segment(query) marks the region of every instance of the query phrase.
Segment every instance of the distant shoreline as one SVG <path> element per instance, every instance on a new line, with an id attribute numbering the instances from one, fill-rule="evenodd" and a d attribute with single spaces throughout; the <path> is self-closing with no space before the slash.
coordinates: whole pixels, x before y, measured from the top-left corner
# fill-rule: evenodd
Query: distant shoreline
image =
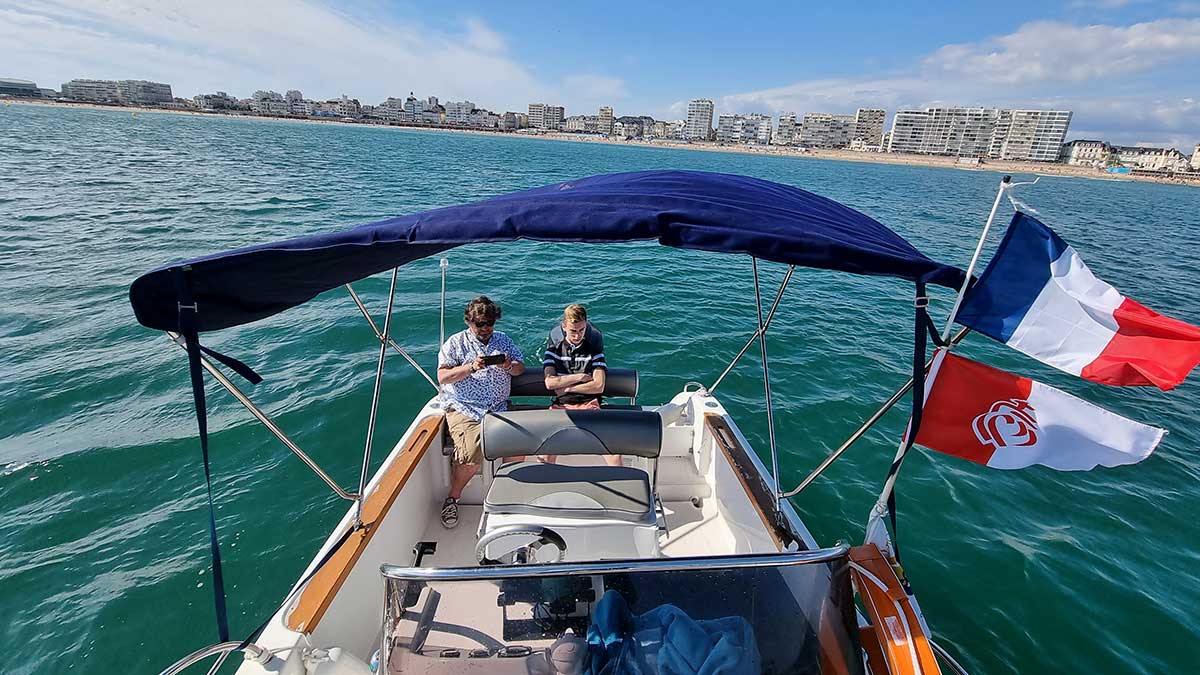
<path id="1" fill-rule="evenodd" d="M 689 142 L 667 139 L 650 140 L 621 140 L 599 136 L 558 132 L 535 134 L 491 130 L 347 121 L 336 119 L 274 117 L 247 114 L 108 105 L 87 103 L 9 99 L 4 104 L 92 109 L 120 112 L 166 114 L 292 123 L 356 126 L 519 138 L 547 139 L 574 142 L 772 156 L 956 169 L 1085 178 L 1098 180 L 1150 182 L 1200 187 L 1200 173 L 1193 177 L 1134 174 L 1111 174 L 1092 168 L 1053 163 L 986 160 L 974 165 L 959 164 L 956 157 L 891 153 L 858 152 L 846 150 L 801 149 L 785 146 L 725 145 L 712 142 Z"/>

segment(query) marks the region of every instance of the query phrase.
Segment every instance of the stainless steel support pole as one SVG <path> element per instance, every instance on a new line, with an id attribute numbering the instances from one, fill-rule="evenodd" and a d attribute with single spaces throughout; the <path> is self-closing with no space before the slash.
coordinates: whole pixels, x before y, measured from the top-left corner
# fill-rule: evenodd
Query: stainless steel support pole
<path id="1" fill-rule="evenodd" d="M 441 272 L 440 318 L 440 334 L 439 349 L 445 342 L 445 316 L 446 294 L 446 275 L 449 264 L 447 258 L 441 258 L 439 264 Z"/>
<path id="2" fill-rule="evenodd" d="M 906 384 L 898 390 L 837 449 L 832 453 L 796 487 L 781 496 L 785 498 L 794 496 L 802 491 L 807 487 L 826 469 L 835 461 L 852 445 L 856 442 L 913 387 L 913 381 L 911 376 Z M 963 327 L 950 341 L 952 345 L 957 344 L 969 333 L 971 329 Z M 926 363 L 926 370 L 931 365 L 932 359 Z"/>
<path id="3" fill-rule="evenodd" d="M 388 303 L 381 337 L 376 374 L 365 444 L 364 454 L 357 499 L 355 520 L 356 524 L 361 524 L 361 514 L 365 490 L 369 469 L 373 436 L 388 344 L 387 342 L 394 305 L 394 296 L 398 273 L 398 267 L 393 269 L 390 285 Z"/>
<path id="4" fill-rule="evenodd" d="M 349 500 L 357 500 L 357 495 L 345 491 L 302 450 L 260 409 L 230 380 L 202 354 L 200 358 L 202 367 L 213 376 L 216 381 L 227 390 L 257 419 L 329 486 L 339 497 Z M 181 336 L 176 333 L 167 331 L 167 336 L 182 349 L 186 350 L 186 345 Z"/>
<path id="5" fill-rule="evenodd" d="M 759 330 L 759 341 L 761 352 L 770 453 L 772 462 L 772 474 L 774 482 L 773 493 L 775 497 L 777 512 L 781 498 L 777 450 L 773 415 L 773 411 L 769 372 L 768 354 L 759 282 L 759 277 L 756 258 L 752 258 L 752 265 L 756 306 Z"/>
<path id="6" fill-rule="evenodd" d="M 389 345 L 399 353 L 411 365 L 436 389 L 440 389 L 437 384 L 428 373 L 425 372 L 412 356 L 390 337 L 385 337 L 380 331 L 371 317 L 361 299 L 349 284 L 345 285 L 355 303 L 362 314 L 379 340 Z"/>
<path id="7" fill-rule="evenodd" d="M 957 313 L 960 308 L 974 270 L 1003 196 L 1010 183 L 1011 177 L 1006 174 L 1002 179 L 992 207 L 965 275 L 963 283 L 956 297 L 955 302 L 949 315 L 941 336 L 942 340 L 946 340 L 949 336 Z"/>
<path id="8" fill-rule="evenodd" d="M 789 266 L 768 314 L 764 325 L 759 326 L 712 386 L 706 390 L 710 393 L 714 391 L 758 337 L 766 332 L 770 325 L 794 270 L 794 264 Z"/>

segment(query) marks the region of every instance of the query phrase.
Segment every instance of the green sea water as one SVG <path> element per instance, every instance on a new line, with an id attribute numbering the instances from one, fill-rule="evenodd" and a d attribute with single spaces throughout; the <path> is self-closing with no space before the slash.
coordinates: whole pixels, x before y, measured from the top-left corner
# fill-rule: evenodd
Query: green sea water
<path id="1" fill-rule="evenodd" d="M 999 180 L 995 173 L 400 130 L 11 105 L 0 111 L 0 673 L 153 673 L 191 650 L 215 641 L 203 477 L 184 358 L 164 337 L 137 325 L 126 297 L 130 281 L 143 272 L 172 260 L 364 222 L 596 173 L 657 168 L 697 169 L 745 174 L 802 187 L 844 202 L 887 224 L 934 258 L 965 267 Z M 1054 371 L 982 337 L 971 336 L 960 353 L 1050 383 L 1126 416 L 1171 430 L 1158 452 L 1137 466 L 1064 474 L 1040 467 L 1004 472 L 917 450 L 899 480 L 900 538 L 909 575 L 937 639 L 974 673 L 1182 673 L 1200 670 L 1200 421 L 1200 375 L 1171 392 L 1102 387 Z M 578 246 L 521 243 L 462 247 L 449 252 L 449 330 L 464 301 L 483 292 L 503 303 L 501 328 L 531 353 L 567 302 L 583 302 L 605 335 L 609 363 L 640 370 L 643 402 L 662 402 L 690 380 L 711 383 L 749 336 L 756 318 L 748 258 L 682 251 L 646 244 Z M 911 348 L 911 285 L 904 282 L 798 269 L 769 335 L 782 483 L 794 485 L 904 381 Z M 273 612 L 346 507 L 228 395 L 211 387 L 212 458 L 233 632 L 243 634 Z M 343 485 L 357 485 L 377 350 L 372 334 L 343 290 L 259 323 L 212 334 L 207 343 L 252 365 L 266 378 L 251 395 Z M 1075 247 L 1098 275 L 1150 307 L 1200 324 L 1200 189 L 1175 186 L 1046 177 L 1019 196 Z M 793 503 L 821 544 L 858 539 L 905 420 L 895 410 Z M 432 370 L 438 341 L 438 267 L 436 257 L 402 268 L 393 335 Z M 389 448 L 433 390 L 408 364 L 392 356 L 383 389 L 375 447 Z M 751 350 L 717 392 L 760 452 L 768 445 L 757 349 Z M 355 284 L 370 308 L 381 315 L 388 280 L 379 276 Z M 931 310 L 944 318 L 953 297 L 938 289 Z M 782 267 L 766 265 L 765 283 L 778 283 Z"/>

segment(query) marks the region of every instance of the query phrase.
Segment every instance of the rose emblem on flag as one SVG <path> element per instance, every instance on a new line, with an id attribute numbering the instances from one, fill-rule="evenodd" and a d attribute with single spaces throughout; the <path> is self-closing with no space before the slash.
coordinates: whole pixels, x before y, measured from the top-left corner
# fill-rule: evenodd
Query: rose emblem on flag
<path id="1" fill-rule="evenodd" d="M 972 423 L 974 434 L 981 444 L 990 445 L 997 449 L 1015 446 L 1030 446 L 1037 443 L 1039 429 L 1034 409 L 1027 400 L 1014 398 L 994 402 L 988 411 L 976 416 Z"/>

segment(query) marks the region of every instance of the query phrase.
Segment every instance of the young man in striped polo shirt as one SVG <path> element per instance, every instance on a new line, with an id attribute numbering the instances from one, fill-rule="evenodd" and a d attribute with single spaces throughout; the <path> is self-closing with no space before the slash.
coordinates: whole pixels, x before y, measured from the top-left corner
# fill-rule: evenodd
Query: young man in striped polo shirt
<path id="1" fill-rule="evenodd" d="M 607 366 L 605 360 L 602 333 L 588 322 L 586 310 L 581 304 L 572 304 L 565 308 L 561 323 L 550 331 L 543 359 L 543 365 L 546 388 L 556 393 L 551 409 L 599 409 L 601 396 L 605 388 Z M 607 454 L 604 459 L 608 465 L 621 466 L 621 457 Z M 554 462 L 553 455 L 542 458 L 545 462 Z"/>

